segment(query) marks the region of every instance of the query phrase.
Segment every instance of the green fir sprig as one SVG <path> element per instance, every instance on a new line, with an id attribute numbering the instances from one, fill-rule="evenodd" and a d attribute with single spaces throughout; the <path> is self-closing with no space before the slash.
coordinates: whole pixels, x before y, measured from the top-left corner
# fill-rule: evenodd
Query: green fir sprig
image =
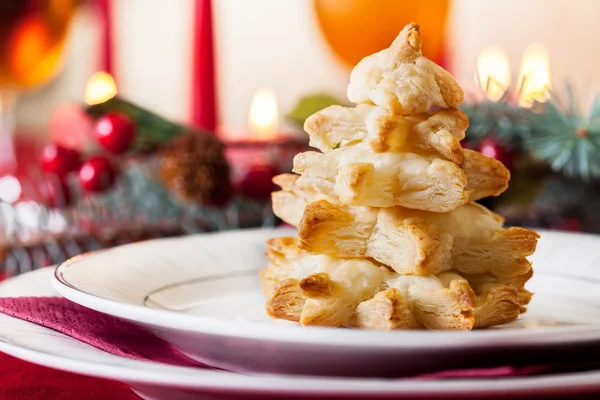
<path id="1" fill-rule="evenodd" d="M 596 179 L 600 178 L 600 95 L 596 96 L 591 107 L 586 113 L 582 112 L 575 92 L 571 84 L 566 83 L 564 99 L 554 94 L 551 100 L 545 104 L 541 112 L 532 114 L 528 120 L 529 132 L 525 141 L 526 149 L 539 159 L 547 162 L 554 171 L 560 172 L 569 177 L 576 177 L 586 180 Z"/>
<path id="2" fill-rule="evenodd" d="M 466 133 L 466 140 L 472 147 L 476 147 L 481 139 L 489 135 L 493 135 L 502 145 L 512 149 L 521 147 L 521 139 L 529 134 L 529 128 L 527 121 L 531 113 L 530 111 L 513 105 L 507 101 L 500 101 L 494 102 L 484 99 L 477 102 L 465 103 L 461 107 L 469 119 L 469 127 Z"/>

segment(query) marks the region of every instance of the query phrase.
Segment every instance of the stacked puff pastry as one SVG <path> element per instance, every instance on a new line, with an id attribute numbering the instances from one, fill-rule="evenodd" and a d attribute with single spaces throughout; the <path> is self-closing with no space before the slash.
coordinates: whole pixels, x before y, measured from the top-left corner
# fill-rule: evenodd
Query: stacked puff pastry
<path id="1" fill-rule="evenodd" d="M 272 317 L 309 325 L 379 329 L 468 329 L 488 327 L 514 321 L 525 309 L 532 296 L 523 286 L 533 273 L 527 257 L 535 251 L 538 234 L 523 228 L 503 228 L 502 217 L 472 201 L 502 193 L 508 187 L 509 173 L 501 163 L 474 151 L 462 149 L 460 143 L 468 126 L 468 118 L 457 108 L 463 100 L 463 91 L 450 74 L 422 55 L 418 24 L 408 24 L 390 47 L 363 59 L 352 71 L 348 93 L 349 100 L 359 104 L 352 108 L 333 106 L 312 115 L 304 124 L 312 146 L 321 151 L 301 153 L 294 160 L 294 174 L 280 175 L 273 181 L 282 188 L 272 196 L 275 215 L 298 229 L 298 238 L 285 237 L 269 240 L 267 247 L 268 266 L 260 272 L 268 311 Z"/>

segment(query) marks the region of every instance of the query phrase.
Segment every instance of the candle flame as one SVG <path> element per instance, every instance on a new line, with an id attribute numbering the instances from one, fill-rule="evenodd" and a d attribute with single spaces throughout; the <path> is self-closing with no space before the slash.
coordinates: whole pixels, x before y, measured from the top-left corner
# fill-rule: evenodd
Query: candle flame
<path id="1" fill-rule="evenodd" d="M 89 105 L 100 104 L 116 96 L 117 92 L 117 86 L 112 76 L 105 72 L 100 71 L 93 74 L 89 79 L 86 85 L 85 92 L 85 102 Z"/>
<path id="2" fill-rule="evenodd" d="M 535 101 L 540 102 L 545 102 L 550 98 L 551 80 L 551 73 L 549 56 L 545 48 L 539 44 L 533 44 L 526 49 L 523 56 L 519 77 L 520 86 L 519 95 L 519 106 L 527 108 L 531 107 Z"/>
<path id="3" fill-rule="evenodd" d="M 278 107 L 277 98 L 274 91 L 272 89 L 264 88 L 260 88 L 255 93 L 252 100 L 249 111 L 249 123 L 251 131 L 257 138 L 264 139 L 273 139 L 276 135 L 278 124 Z"/>
<path id="4" fill-rule="evenodd" d="M 476 66 L 476 81 L 484 92 L 486 97 L 491 101 L 497 101 L 501 99 L 510 86 L 511 80 L 511 71 L 508 57 L 505 51 L 501 48 L 497 46 L 491 46 L 483 49 L 477 57 Z"/>

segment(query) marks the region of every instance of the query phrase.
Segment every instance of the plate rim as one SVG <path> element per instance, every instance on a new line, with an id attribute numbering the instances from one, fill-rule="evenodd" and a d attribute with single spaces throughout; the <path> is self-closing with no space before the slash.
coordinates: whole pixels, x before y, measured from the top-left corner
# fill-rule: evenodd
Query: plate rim
<path id="1" fill-rule="evenodd" d="M 339 395 L 374 395 L 378 396 L 397 395 L 455 396 L 459 394 L 482 395 L 501 390 L 505 395 L 533 393 L 538 394 L 550 392 L 557 389 L 565 391 L 582 391 L 600 388 L 600 370 L 525 377 L 490 378 L 439 380 L 313 377 L 266 374 L 250 375 L 224 371 L 176 366 L 133 360 L 131 365 L 113 365 L 90 359 L 77 359 L 30 348 L 21 344 L 7 342 L 3 338 L 0 342 L 0 351 L 4 353 L 22 360 L 46 367 L 93 377 L 115 380 L 128 384 L 152 385 L 160 387 L 183 387 L 194 390 L 216 390 L 229 393 L 257 393 L 280 394 L 288 393 L 312 395 L 334 394 Z M 19 320 L 24 323 L 35 325 L 40 331 L 48 329 L 24 320 Z M 54 332 L 68 340 L 77 341 L 61 333 Z M 151 364 L 152 368 L 144 368 L 146 364 Z M 6 315 L 1 315 L 8 318 L 19 319 Z M 133 364 L 137 364 L 141 368 L 134 368 Z"/>
<path id="2" fill-rule="evenodd" d="M 64 272 L 97 254 L 114 251 L 120 247 L 81 254 L 60 264 L 53 270 L 52 285 L 56 291 L 69 300 L 88 308 L 137 323 L 168 329 L 175 329 L 193 333 L 256 340 L 264 340 L 288 343 L 375 349 L 427 349 L 446 348 L 452 346 L 467 346 L 472 349 L 482 347 L 490 348 L 509 346 L 536 346 L 580 343 L 600 340 L 600 324 L 583 325 L 560 327 L 547 327 L 531 330 L 476 330 L 468 332 L 444 331 L 384 331 L 362 330 L 316 327 L 301 328 L 275 324 L 266 326 L 260 323 L 241 321 L 224 321 L 209 317 L 185 314 L 167 310 L 154 309 L 135 304 L 117 301 L 86 292 L 76 287 L 66 279 Z M 225 235 L 229 233 L 244 233 L 244 229 L 208 234 L 198 235 L 199 240 L 214 235 Z M 132 248 L 139 244 L 166 240 L 177 243 L 175 238 L 153 240 L 127 245 Z M 254 230 L 246 230 L 245 233 L 251 234 Z"/>

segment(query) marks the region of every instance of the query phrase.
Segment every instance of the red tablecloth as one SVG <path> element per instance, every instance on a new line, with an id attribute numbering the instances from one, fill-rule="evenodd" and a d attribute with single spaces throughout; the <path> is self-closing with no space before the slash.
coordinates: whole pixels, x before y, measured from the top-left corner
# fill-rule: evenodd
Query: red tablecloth
<path id="1" fill-rule="evenodd" d="M 138 396 L 122 383 L 82 376 L 43 367 L 19 360 L 4 354 L 0 352 L 0 400 L 108 400 L 141 400 Z"/>

